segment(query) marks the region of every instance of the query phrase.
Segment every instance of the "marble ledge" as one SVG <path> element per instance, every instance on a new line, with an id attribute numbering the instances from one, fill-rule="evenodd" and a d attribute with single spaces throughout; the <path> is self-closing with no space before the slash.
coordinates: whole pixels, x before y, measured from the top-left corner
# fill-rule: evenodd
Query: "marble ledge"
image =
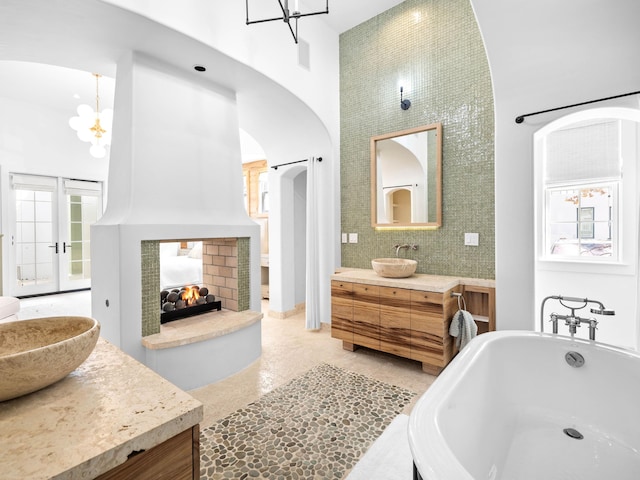
<path id="1" fill-rule="evenodd" d="M 142 345 L 148 349 L 155 350 L 171 348 L 203 341 L 226 335 L 245 328 L 259 321 L 264 317 L 262 313 L 249 310 L 238 312 L 226 310 L 205 313 L 195 316 L 173 321 L 162 325 L 160 333 L 147 336 L 142 338 Z"/>
<path id="2" fill-rule="evenodd" d="M 495 280 L 491 279 L 483 279 L 425 274 L 415 274 L 406 278 L 387 278 L 379 276 L 371 269 L 340 268 L 331 276 L 331 280 L 343 281 L 353 283 L 363 283 L 380 286 L 401 288 L 442 293 L 460 285 L 493 288 L 495 288 Z"/>
<path id="3" fill-rule="evenodd" d="M 199 423 L 203 417 L 202 403 L 100 337 L 94 350 L 87 360 L 64 379 L 44 389 L 19 398 L 0 403 L 0 462 L 3 480 L 43 479 L 70 480 L 94 478 L 125 462 L 132 452 L 150 449 Z"/>

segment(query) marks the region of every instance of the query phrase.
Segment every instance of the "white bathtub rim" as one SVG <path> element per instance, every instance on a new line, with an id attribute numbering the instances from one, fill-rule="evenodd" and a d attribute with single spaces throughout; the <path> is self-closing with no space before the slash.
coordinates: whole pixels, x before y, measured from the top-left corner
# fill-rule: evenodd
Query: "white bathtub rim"
<path id="1" fill-rule="evenodd" d="M 603 349 L 627 356 L 640 358 L 640 354 L 635 351 L 600 342 L 556 334 L 516 330 L 504 330 L 482 334 L 477 337 L 453 359 L 416 403 L 410 415 L 407 433 L 413 460 L 423 480 L 477 480 L 460 463 L 447 443 L 438 424 L 439 412 L 443 408 L 442 397 L 473 364 L 475 358 L 492 343 L 511 338 L 536 337 L 552 339 L 575 347 Z"/>

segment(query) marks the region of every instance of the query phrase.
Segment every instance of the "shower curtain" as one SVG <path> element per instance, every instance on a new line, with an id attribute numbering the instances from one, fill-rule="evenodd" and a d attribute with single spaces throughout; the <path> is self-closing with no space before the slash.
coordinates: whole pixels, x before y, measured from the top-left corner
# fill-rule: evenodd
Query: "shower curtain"
<path id="1" fill-rule="evenodd" d="M 318 205 L 317 201 L 318 193 L 318 184 L 316 168 L 318 163 L 315 157 L 311 157 L 307 163 L 306 238 L 306 329 L 313 330 L 319 329 L 321 325 L 319 295 L 319 282 L 318 273 L 320 265 L 320 260 L 318 240 Z"/>

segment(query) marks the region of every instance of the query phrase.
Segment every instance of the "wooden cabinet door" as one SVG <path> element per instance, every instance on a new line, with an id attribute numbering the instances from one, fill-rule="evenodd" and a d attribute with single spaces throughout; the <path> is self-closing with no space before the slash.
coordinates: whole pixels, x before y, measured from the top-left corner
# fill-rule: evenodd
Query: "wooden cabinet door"
<path id="1" fill-rule="evenodd" d="M 379 300 L 379 291 L 380 287 L 371 285 L 353 283 L 353 344 L 375 349 L 379 349 L 380 345 L 380 336 L 379 327 L 380 323 Z"/>
<path id="2" fill-rule="evenodd" d="M 444 367 L 451 358 L 451 351 L 446 359 L 446 350 L 451 350 L 451 343 L 448 331 L 448 324 L 445 320 L 443 306 L 443 294 L 439 293 L 419 291 L 411 291 L 411 359 L 425 362 L 438 367 Z M 447 338 L 448 345 L 444 343 Z"/>
<path id="3" fill-rule="evenodd" d="M 405 289 L 386 287 L 380 287 L 379 292 L 380 316 L 380 350 L 410 359 L 411 331 L 411 324 L 410 320 L 411 308 L 411 290 Z"/>
<path id="4" fill-rule="evenodd" d="M 333 280 L 331 283 L 331 336 L 349 343 L 353 345 L 353 284 L 349 282 L 342 282 Z"/>

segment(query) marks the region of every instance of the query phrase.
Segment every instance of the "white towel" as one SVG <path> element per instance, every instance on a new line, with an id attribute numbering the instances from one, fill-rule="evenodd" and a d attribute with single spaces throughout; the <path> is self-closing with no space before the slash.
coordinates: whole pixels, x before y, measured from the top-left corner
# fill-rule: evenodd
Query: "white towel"
<path id="1" fill-rule="evenodd" d="M 465 347 L 469 341 L 477 335 L 477 326 L 471 314 L 465 310 L 460 310 L 453 315 L 449 331 L 451 336 L 457 337 L 456 344 L 459 350 Z"/>
<path id="2" fill-rule="evenodd" d="M 407 429 L 409 417 L 404 414 L 399 414 L 391 423 L 357 463 L 346 480 L 402 480 L 411 479 L 413 460 L 409 445 Z"/>

